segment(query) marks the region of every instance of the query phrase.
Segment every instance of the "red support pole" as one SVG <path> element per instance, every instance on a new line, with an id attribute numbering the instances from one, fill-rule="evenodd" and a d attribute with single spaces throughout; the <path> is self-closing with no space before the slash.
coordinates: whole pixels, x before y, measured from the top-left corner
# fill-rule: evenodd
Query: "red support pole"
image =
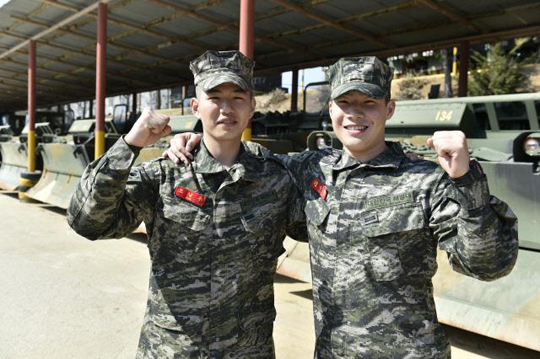
<path id="1" fill-rule="evenodd" d="M 27 168 L 28 172 L 34 172 L 36 168 L 36 140 L 35 136 L 36 106 L 36 44 L 34 40 L 29 40 L 28 59 L 28 130 L 28 161 Z"/>
<path id="2" fill-rule="evenodd" d="M 239 46 L 239 50 L 246 56 L 252 59 L 254 58 L 254 0 L 241 0 L 240 9 L 240 23 Z M 247 128 L 244 131 L 242 135 L 242 140 L 251 140 L 252 136 L 252 126 L 250 121 Z"/>
<path id="3" fill-rule="evenodd" d="M 254 58 L 254 0 L 241 0 L 240 9 L 240 28 L 239 49 L 244 55 L 252 59 Z"/>
<path id="4" fill-rule="evenodd" d="M 95 138 L 95 158 L 97 158 L 105 152 L 105 107 L 106 85 L 106 57 L 107 35 L 107 5 L 103 3 L 98 4 L 97 35 L 96 68 L 96 115 Z"/>

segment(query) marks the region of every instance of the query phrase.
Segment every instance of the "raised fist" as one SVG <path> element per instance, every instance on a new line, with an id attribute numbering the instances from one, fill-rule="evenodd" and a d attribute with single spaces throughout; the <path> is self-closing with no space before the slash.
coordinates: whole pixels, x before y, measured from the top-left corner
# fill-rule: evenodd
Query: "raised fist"
<path id="1" fill-rule="evenodd" d="M 464 133 L 460 131 L 436 131 L 427 141 L 428 146 L 436 150 L 438 161 L 441 166 L 451 178 L 458 178 L 466 174 L 469 170 L 469 166 L 470 158 L 466 138 Z"/>
<path id="2" fill-rule="evenodd" d="M 142 147 L 150 145 L 159 140 L 163 136 L 171 134 L 171 128 L 168 124 L 170 120 L 169 116 L 157 113 L 148 108 L 145 108 L 142 114 L 137 120 L 130 131 L 125 138 L 126 143 L 133 146 Z"/>

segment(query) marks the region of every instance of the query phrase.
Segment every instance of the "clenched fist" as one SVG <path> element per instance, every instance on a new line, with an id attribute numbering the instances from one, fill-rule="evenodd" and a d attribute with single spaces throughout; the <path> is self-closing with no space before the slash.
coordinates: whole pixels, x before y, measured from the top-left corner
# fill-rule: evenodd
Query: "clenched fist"
<path id="1" fill-rule="evenodd" d="M 428 146 L 436 150 L 438 158 L 438 162 L 448 175 L 452 178 L 458 178 L 466 174 L 469 170 L 469 166 L 470 158 L 466 138 L 464 133 L 460 131 L 436 131 L 427 141 Z"/>
<path id="2" fill-rule="evenodd" d="M 169 116 L 157 113 L 148 108 L 145 108 L 142 114 L 137 120 L 125 138 L 126 143 L 133 146 L 142 147 L 153 144 L 162 137 L 171 133 L 171 128 L 168 124 L 170 120 Z"/>

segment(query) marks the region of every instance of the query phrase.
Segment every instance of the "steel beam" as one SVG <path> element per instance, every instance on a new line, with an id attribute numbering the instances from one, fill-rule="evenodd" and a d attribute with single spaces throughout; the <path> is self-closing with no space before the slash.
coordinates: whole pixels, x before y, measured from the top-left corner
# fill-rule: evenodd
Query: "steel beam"
<path id="1" fill-rule="evenodd" d="M 0 54 L 0 59 L 1 59 L 11 54 L 28 45 L 30 41 L 39 39 L 53 32 L 58 29 L 63 27 L 97 8 L 99 4 L 106 3 L 109 1 L 107 0 L 102 0 L 102 2 L 93 4 L 85 8 L 78 12 L 43 31 L 33 36 L 29 39 L 13 47 L 9 50 L 4 52 L 5 53 Z"/>
<path id="2" fill-rule="evenodd" d="M 239 28 L 236 24 L 220 21 L 220 20 L 206 15 L 200 14 L 192 10 L 186 9 L 169 1 L 163 0 L 150 0 L 167 8 L 181 13 L 185 15 L 214 26 L 216 26 L 216 28 L 209 31 L 202 32 L 197 34 L 193 34 L 190 38 L 208 35 L 222 30 L 226 30 L 235 33 L 239 32 Z M 312 53 L 309 48 L 298 44 L 287 44 L 265 36 L 256 36 L 253 38 L 257 41 L 264 42 L 279 47 L 284 48 L 291 52 L 301 53 L 310 55 L 312 57 L 316 57 L 316 54 Z"/>
<path id="3" fill-rule="evenodd" d="M 446 16 L 447 17 L 455 21 L 460 23 L 477 32 L 486 33 L 486 31 L 473 23 L 463 16 L 446 6 L 442 4 L 436 2 L 432 0 L 417 0 L 421 3 L 435 11 Z"/>
<path id="4" fill-rule="evenodd" d="M 274 2 L 305 16 L 321 22 L 326 24 L 329 26 L 334 27 L 346 32 L 371 43 L 384 48 L 387 48 L 391 46 L 391 44 L 381 41 L 376 37 L 368 33 L 352 28 L 346 26 L 338 23 L 333 19 L 327 17 L 316 13 L 307 9 L 300 5 L 295 4 L 287 0 L 271 0 Z"/>
<path id="5" fill-rule="evenodd" d="M 177 43 L 183 43 L 189 45 L 198 49 L 203 50 L 207 48 L 199 43 L 192 41 L 187 38 L 178 36 L 174 36 L 155 29 L 150 29 L 151 26 L 147 24 L 139 25 L 131 23 L 121 19 L 109 16 L 107 21 L 116 24 L 134 31 L 135 32 L 142 32 L 158 37 L 166 38 Z M 80 11 L 80 8 L 70 5 L 50 0 L 45 0 L 45 2 L 54 5 L 58 6 L 64 9 L 76 12 Z M 180 13 L 175 13 L 170 16 L 168 20 L 162 22 L 167 22 L 177 18 L 184 14 Z M 88 16 L 97 18 L 97 15 L 93 13 L 89 13 Z M 121 34 L 116 37 L 124 36 Z"/>
<path id="6" fill-rule="evenodd" d="M 169 60 L 169 58 L 162 56 L 143 50 L 130 46 L 118 43 L 110 39 L 109 38 L 108 43 L 109 44 L 131 53 L 138 53 L 147 56 L 162 60 Z M 76 36 L 89 40 L 94 40 L 94 37 L 88 34 L 78 31 L 62 29 L 58 29 L 57 31 L 65 35 L 69 35 Z M 48 28 L 50 25 L 42 22 L 22 17 L 11 15 L 11 17 L 16 19 L 22 22 L 25 22 L 37 26 Z"/>
<path id="7" fill-rule="evenodd" d="M 360 56 L 365 55 L 385 57 L 421 51 L 429 49 L 434 50 L 445 48 L 454 45 L 463 41 L 468 41 L 472 44 L 495 42 L 518 37 L 534 36 L 540 33 L 540 26 L 530 26 L 517 29 L 507 30 L 498 32 L 479 35 L 468 36 L 437 41 L 424 44 L 417 44 L 406 46 L 397 47 L 390 49 L 374 51 L 369 51 L 344 54 L 344 56 Z M 326 57 L 312 61 L 308 61 L 262 69 L 255 73 L 260 76 L 271 73 L 289 71 L 296 67 L 304 68 L 327 65 L 337 61 L 340 57 Z M 328 47 L 349 44 L 353 42 L 349 40 L 338 42 L 334 41 L 312 47 L 315 49 L 322 49 Z M 257 57 L 266 57 L 283 55 L 283 52 L 264 55 L 260 55 Z"/>
<path id="8" fill-rule="evenodd" d="M 354 22 L 355 21 L 359 21 L 377 16 L 409 9 L 412 8 L 418 7 L 418 3 L 414 0 L 410 0 L 410 1 L 400 4 L 372 11 L 335 20 L 335 23 L 343 25 Z M 327 22 L 323 23 L 320 23 L 307 27 L 299 29 L 285 31 L 272 34 L 267 37 L 275 39 L 298 35 L 306 33 L 330 26 Z M 380 38 L 379 33 L 376 37 Z M 259 21 L 259 18 L 255 19 Z"/>

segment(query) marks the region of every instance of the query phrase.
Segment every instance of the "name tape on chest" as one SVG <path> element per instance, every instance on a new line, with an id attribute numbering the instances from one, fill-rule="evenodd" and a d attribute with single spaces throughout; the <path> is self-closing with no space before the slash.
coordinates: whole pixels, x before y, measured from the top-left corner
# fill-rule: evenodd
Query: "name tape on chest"
<path id="1" fill-rule="evenodd" d="M 364 209 L 375 209 L 380 208 L 397 205 L 399 204 L 410 203 L 414 202 L 414 197 L 412 192 L 407 192 L 407 193 L 392 195 L 375 197 L 364 201 Z"/>
<path id="2" fill-rule="evenodd" d="M 196 193 L 186 188 L 181 186 L 177 186 L 175 189 L 175 195 L 180 198 L 184 199 L 200 207 L 202 207 L 205 202 L 207 197 L 201 194 Z"/>
<path id="3" fill-rule="evenodd" d="M 326 187 L 323 182 L 316 178 L 315 177 L 311 183 L 311 187 L 320 195 L 323 200 L 325 200 L 327 196 L 327 191 Z"/>

